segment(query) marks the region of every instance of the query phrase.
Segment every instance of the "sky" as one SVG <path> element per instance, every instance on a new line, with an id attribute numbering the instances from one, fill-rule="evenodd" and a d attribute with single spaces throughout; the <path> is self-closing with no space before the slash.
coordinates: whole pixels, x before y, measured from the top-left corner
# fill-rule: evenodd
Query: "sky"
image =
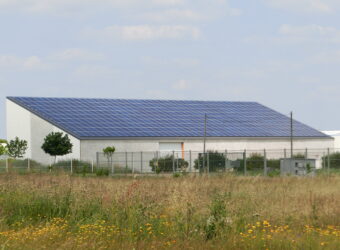
<path id="1" fill-rule="evenodd" d="M 0 138 L 6 137 L 5 96 L 78 97 L 153 99 L 219 100 L 230 101 L 256 101 L 287 115 L 292 110 L 296 119 L 320 130 L 340 130 L 340 117 L 337 112 L 340 105 L 340 0 L 250 0 L 246 1 L 226 0 L 0 0 Z"/>

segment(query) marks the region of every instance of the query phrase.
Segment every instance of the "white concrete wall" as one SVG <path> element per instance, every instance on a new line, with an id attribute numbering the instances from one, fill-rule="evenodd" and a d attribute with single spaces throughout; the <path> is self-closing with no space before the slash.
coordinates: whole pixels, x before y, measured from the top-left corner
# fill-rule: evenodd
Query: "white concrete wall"
<path id="1" fill-rule="evenodd" d="M 32 154 L 31 131 L 31 113 L 25 109 L 16 104 L 9 100 L 6 100 L 6 117 L 7 139 L 8 143 L 11 140 L 15 139 L 15 137 L 19 137 L 20 139 L 25 140 L 28 142 L 28 149 L 25 154 L 24 158 L 31 158 Z"/>
<path id="2" fill-rule="evenodd" d="M 39 162 L 46 164 L 52 163 L 54 158 L 45 153 L 41 148 L 45 137 L 51 132 L 60 132 L 67 133 L 58 128 L 34 114 L 25 109 L 11 101 L 7 100 L 6 104 L 7 108 L 7 139 L 9 140 L 14 138 L 17 136 L 21 139 L 27 140 L 28 144 L 28 149 L 26 153 L 25 158 L 30 158 Z M 61 157 L 57 157 L 57 160 L 68 159 L 80 159 L 80 140 L 70 135 L 69 136 L 70 140 L 73 145 L 72 153 Z"/>
<path id="3" fill-rule="evenodd" d="M 338 131 L 324 131 L 322 132 L 328 135 L 333 137 L 334 139 L 334 149 L 338 151 L 340 150 L 340 131 L 336 130 Z"/>
<path id="4" fill-rule="evenodd" d="M 54 161 L 54 157 L 52 157 L 45 153 L 41 148 L 42 145 L 46 136 L 47 135 L 52 132 L 61 132 L 67 134 L 66 132 L 56 127 L 50 123 L 35 115 L 36 114 L 31 114 L 31 133 L 32 137 L 31 141 L 32 147 L 32 159 L 36 160 L 43 163 L 48 164 Z M 70 159 L 80 159 L 80 140 L 70 135 L 69 135 L 72 145 L 73 143 L 72 153 L 64 156 L 58 156 L 57 161 L 65 160 Z"/>

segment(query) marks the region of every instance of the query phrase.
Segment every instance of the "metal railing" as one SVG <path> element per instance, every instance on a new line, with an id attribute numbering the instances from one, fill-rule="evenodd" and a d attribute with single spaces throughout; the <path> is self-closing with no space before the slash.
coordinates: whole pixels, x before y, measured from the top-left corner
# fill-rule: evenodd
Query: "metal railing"
<path id="1" fill-rule="evenodd" d="M 55 164 L 51 164 L 45 165 L 36 160 L 26 159 L 0 159 L 0 173 L 15 171 L 28 172 L 45 172 L 64 171 L 75 174 L 88 174 L 107 175 L 130 174 L 154 174 L 195 173 L 199 174 L 208 173 L 233 173 L 237 175 L 280 175 L 281 160 L 291 158 L 290 150 L 285 149 L 275 150 L 270 150 L 241 150 L 208 151 L 205 153 L 197 151 L 176 151 L 166 152 L 162 151 L 148 152 L 115 152 L 112 157 L 107 157 L 104 153 L 98 152 L 95 159 L 88 161 L 82 161 L 71 159 L 59 161 Z M 336 172 L 340 172 L 340 149 L 295 149 L 292 157 L 300 160 L 305 160 L 306 164 L 312 160 L 315 164 L 316 171 L 329 173 Z"/>

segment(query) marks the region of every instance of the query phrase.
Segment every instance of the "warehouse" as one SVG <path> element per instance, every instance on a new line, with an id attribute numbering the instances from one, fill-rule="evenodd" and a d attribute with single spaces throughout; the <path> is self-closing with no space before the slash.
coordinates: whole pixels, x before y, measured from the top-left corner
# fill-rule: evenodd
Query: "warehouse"
<path id="1" fill-rule="evenodd" d="M 53 131 L 59 131 L 69 134 L 73 144 L 73 152 L 65 157 L 84 160 L 92 160 L 96 158 L 97 153 L 107 146 L 115 146 L 117 152 L 146 152 L 159 151 L 163 152 L 174 151 L 178 152 L 197 151 L 203 152 L 203 140 L 206 120 L 206 149 L 222 151 L 227 150 L 246 150 L 281 149 L 290 147 L 290 118 L 255 102 L 194 101 L 102 99 L 64 98 L 7 97 L 6 103 L 7 109 L 7 140 L 13 139 L 17 136 L 28 141 L 28 150 L 25 157 L 44 163 L 50 162 L 51 158 L 42 151 L 41 146 L 46 135 Z M 294 121 L 294 147 L 303 149 L 332 148 L 334 143 L 332 138 L 298 121 Z"/>

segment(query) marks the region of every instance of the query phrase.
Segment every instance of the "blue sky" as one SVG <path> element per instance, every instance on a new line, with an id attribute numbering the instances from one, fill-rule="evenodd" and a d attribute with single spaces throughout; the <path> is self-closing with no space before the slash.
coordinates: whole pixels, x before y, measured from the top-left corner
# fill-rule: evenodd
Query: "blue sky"
<path id="1" fill-rule="evenodd" d="M 5 96 L 89 97 L 218 100 L 257 101 L 286 114 L 293 110 L 297 119 L 321 130 L 340 129 L 340 118 L 337 114 L 340 89 L 340 0 L 256 0 L 252 1 L 208 0 L 0 0 L 0 137 L 5 137 Z"/>

